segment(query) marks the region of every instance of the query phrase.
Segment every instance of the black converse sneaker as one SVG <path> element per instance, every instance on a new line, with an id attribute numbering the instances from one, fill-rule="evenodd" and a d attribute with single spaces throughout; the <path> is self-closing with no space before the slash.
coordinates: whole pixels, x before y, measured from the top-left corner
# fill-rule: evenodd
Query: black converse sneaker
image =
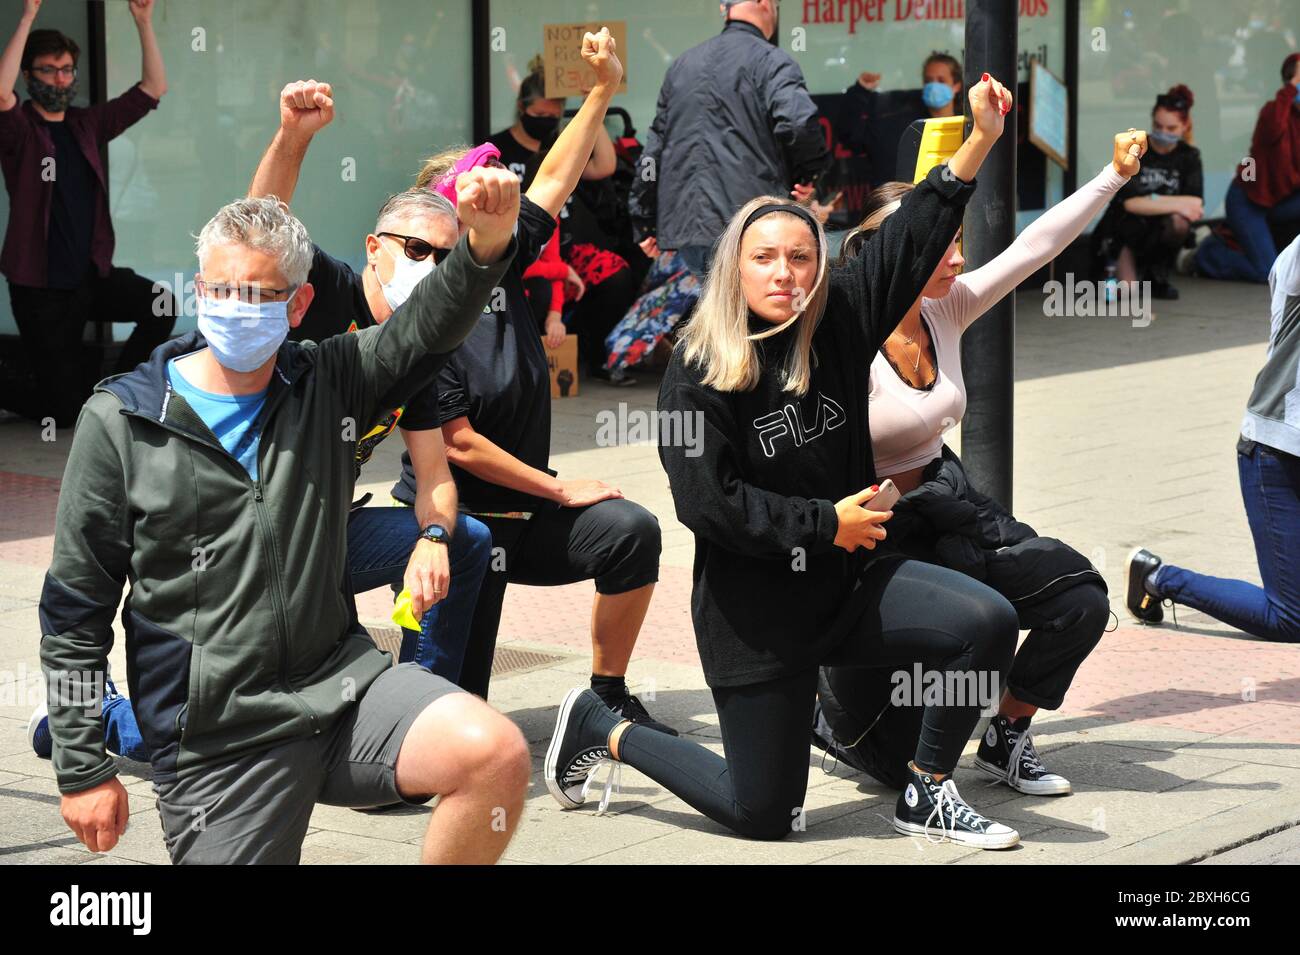
<path id="1" fill-rule="evenodd" d="M 671 727 L 654 719 L 636 696 L 629 693 L 626 696 L 612 704 L 607 704 L 609 709 L 621 718 L 671 736 L 679 736 L 678 732 Z"/>
<path id="2" fill-rule="evenodd" d="M 614 784 L 614 772 L 619 764 L 612 761 L 608 743 L 609 734 L 622 720 L 609 709 L 594 691 L 579 687 L 569 691 L 561 704 L 554 733 L 545 757 L 544 776 L 548 790 L 562 807 L 568 809 L 580 807 L 585 801 L 593 773 L 602 763 L 611 762 L 613 766 L 601 807 L 607 806 L 610 790 Z"/>
<path id="3" fill-rule="evenodd" d="M 1146 585 L 1147 577 L 1161 566 L 1162 562 L 1160 558 L 1144 548 L 1138 547 L 1129 554 L 1127 560 L 1127 579 L 1126 606 L 1132 616 L 1139 621 L 1150 624 L 1160 623 L 1164 618 L 1160 599 L 1151 593 Z"/>
<path id="4" fill-rule="evenodd" d="M 1013 848 L 1019 841 L 1018 831 L 983 817 L 964 800 L 951 777 L 945 778 L 941 783 L 928 774 L 920 772 L 911 766 L 909 779 L 898 799 L 893 823 L 895 830 L 903 834 L 923 836 L 932 844 L 947 841 L 987 849 Z"/>
<path id="5" fill-rule="evenodd" d="M 991 720 L 978 748 L 974 764 L 977 768 L 1022 793 L 1033 795 L 1062 795 L 1071 793 L 1071 784 L 1064 777 L 1046 770 L 1038 756 L 1028 729 L 1031 717 L 1024 717 L 1013 722 L 998 714 Z"/>

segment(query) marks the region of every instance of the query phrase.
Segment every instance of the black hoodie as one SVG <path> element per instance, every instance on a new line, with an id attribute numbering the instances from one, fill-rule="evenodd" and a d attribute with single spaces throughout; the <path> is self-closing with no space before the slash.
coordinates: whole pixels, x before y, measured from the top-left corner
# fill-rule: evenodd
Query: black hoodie
<path id="1" fill-rule="evenodd" d="M 851 555 L 834 545 L 838 524 L 834 503 L 876 482 L 869 438 L 867 386 L 871 358 L 924 288 L 954 237 L 975 184 L 945 177 L 946 167 L 938 167 L 904 199 L 899 209 L 864 246 L 859 257 L 831 270 L 828 305 L 813 340 L 815 362 L 807 395 L 782 391 L 779 370 L 796 328 L 760 343 L 764 371 L 752 391 L 724 393 L 702 384 L 703 370 L 687 366 L 678 348 L 662 381 L 658 409 L 699 422 L 693 442 L 660 442 L 660 457 L 669 478 L 677 516 L 696 536 L 692 614 L 703 668 L 710 687 L 744 685 L 778 678 L 818 665 L 844 632 L 831 624 L 860 610 L 847 602 L 866 563 L 886 552 L 883 547 Z"/>

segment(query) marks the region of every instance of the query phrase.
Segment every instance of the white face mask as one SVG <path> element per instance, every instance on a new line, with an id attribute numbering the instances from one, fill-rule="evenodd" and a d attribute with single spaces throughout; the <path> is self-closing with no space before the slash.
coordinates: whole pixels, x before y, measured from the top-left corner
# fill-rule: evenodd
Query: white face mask
<path id="1" fill-rule="evenodd" d="M 393 274 L 389 282 L 380 281 L 382 292 L 388 305 L 395 311 L 407 300 L 417 284 L 425 277 L 431 273 L 435 266 L 433 254 L 421 261 L 414 261 L 403 255 L 398 257 L 385 247 L 394 264 Z M 375 270 L 376 278 L 380 279 L 376 265 Z"/>

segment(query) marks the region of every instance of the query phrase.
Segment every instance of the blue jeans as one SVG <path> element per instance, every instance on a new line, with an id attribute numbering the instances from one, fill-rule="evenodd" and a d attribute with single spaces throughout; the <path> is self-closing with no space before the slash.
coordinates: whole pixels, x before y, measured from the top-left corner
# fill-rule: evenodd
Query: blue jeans
<path id="1" fill-rule="evenodd" d="M 102 707 L 102 715 L 105 731 L 105 744 L 109 751 L 140 762 L 147 762 L 149 757 L 130 703 L 129 699 L 119 693 L 111 678 L 106 678 L 105 695 Z"/>
<path id="2" fill-rule="evenodd" d="M 458 683 L 467 648 L 474 609 L 491 554 L 491 535 L 486 525 L 470 516 L 459 515 L 454 529 L 449 558 L 452 579 L 446 597 L 423 614 L 419 633 L 405 629 L 398 662 L 415 662 L 454 683 Z M 352 512 L 348 526 L 348 558 L 354 592 L 361 593 L 387 584 L 400 594 L 406 564 L 421 532 L 412 507 L 369 507 Z M 151 756 L 142 739 L 129 699 L 119 695 L 109 680 L 103 711 L 107 747 L 113 752 L 135 761 L 148 762 Z"/>
<path id="3" fill-rule="evenodd" d="M 1291 222 L 1300 220 L 1300 192 L 1295 193 L 1269 208 L 1258 205 L 1248 198 L 1239 181 L 1234 180 L 1226 193 L 1225 202 L 1226 218 L 1242 251 L 1233 250 L 1213 234 L 1198 247 L 1195 259 L 1197 270 L 1209 278 L 1265 283 L 1278 252 L 1269 227 L 1270 222 Z"/>
<path id="4" fill-rule="evenodd" d="M 1263 589 L 1241 580 L 1210 577 L 1168 564 L 1161 567 L 1156 576 L 1155 589 L 1159 598 L 1172 598 L 1176 603 L 1190 606 L 1260 639 L 1284 642 L 1300 642 L 1300 459 L 1257 444 L 1250 455 L 1238 454 L 1240 481 L 1249 524 L 1253 535 Z"/>
<path id="5" fill-rule="evenodd" d="M 453 532 L 449 556 L 451 579 L 447 595 L 422 615 L 420 632 L 404 630 L 398 662 L 414 662 L 459 685 L 475 604 L 491 556 L 492 538 L 486 525 L 472 517 L 460 514 Z M 421 532 L 413 507 L 363 507 L 351 513 L 348 528 L 348 558 L 354 592 L 361 593 L 386 584 L 390 585 L 395 595 L 401 593 L 406 565 Z"/>

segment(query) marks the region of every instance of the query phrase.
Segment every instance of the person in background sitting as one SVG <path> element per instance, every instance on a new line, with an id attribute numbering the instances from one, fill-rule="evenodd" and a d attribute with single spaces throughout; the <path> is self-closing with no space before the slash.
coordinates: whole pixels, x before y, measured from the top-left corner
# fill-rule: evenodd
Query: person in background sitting
<path id="1" fill-rule="evenodd" d="M 1241 251 L 1233 250 L 1218 236 L 1209 236 L 1197 248 L 1190 267 L 1193 272 L 1211 278 L 1265 283 L 1278 253 L 1270 225 L 1276 223 L 1300 223 L 1300 52 L 1287 56 L 1281 68 L 1283 83 L 1271 102 L 1261 108 L 1252 136 L 1251 158 L 1242 163 L 1225 196 L 1225 214 Z"/>
<path id="2" fill-rule="evenodd" d="M 1117 194 L 1093 234 L 1094 255 L 1108 265 L 1113 262 L 1119 281 L 1151 281 L 1151 295 L 1158 299 L 1178 299 L 1178 291 L 1168 280 L 1180 248 L 1186 243 L 1194 223 L 1203 217 L 1203 178 L 1200 151 L 1192 144 L 1192 122 L 1190 114 L 1194 99 L 1191 89 L 1179 84 L 1157 98 L 1152 113 L 1152 127 L 1147 136 L 1149 147 L 1139 173 Z"/>

